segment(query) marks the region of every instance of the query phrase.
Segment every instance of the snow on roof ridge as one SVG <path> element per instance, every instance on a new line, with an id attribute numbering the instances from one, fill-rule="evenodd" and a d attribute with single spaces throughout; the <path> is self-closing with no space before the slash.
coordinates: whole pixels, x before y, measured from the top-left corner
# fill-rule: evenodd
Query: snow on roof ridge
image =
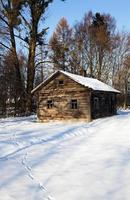
<path id="1" fill-rule="evenodd" d="M 65 73 L 63 74 L 67 75 L 75 81 L 82 85 L 86 87 L 88 87 L 94 90 L 105 91 L 107 91 L 119 93 L 121 92 L 108 85 L 94 78 L 84 77 L 80 75 L 74 74 L 64 71 L 60 70 L 60 72 Z"/>
<path id="2" fill-rule="evenodd" d="M 101 91 L 106 91 L 119 93 L 121 92 L 108 85 L 98 80 L 93 78 L 86 77 L 80 76 L 82 75 L 72 74 L 72 73 L 61 70 L 58 70 L 51 75 L 44 81 L 35 88 L 32 90 L 32 94 L 33 93 L 39 88 L 48 80 L 52 77 L 57 73 L 60 72 L 66 75 L 78 83 L 86 87 L 90 88 L 94 90 Z"/>

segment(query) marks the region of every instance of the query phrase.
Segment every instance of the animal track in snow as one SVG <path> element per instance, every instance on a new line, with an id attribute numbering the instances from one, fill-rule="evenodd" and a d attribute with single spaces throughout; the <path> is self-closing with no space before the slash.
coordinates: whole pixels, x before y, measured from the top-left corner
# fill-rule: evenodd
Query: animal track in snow
<path id="1" fill-rule="evenodd" d="M 29 178 L 35 182 L 35 183 L 39 188 L 39 189 L 45 193 L 44 195 L 46 196 L 46 199 L 44 197 L 44 200 L 51 200 L 55 200 L 52 196 L 48 195 L 48 193 L 47 189 L 43 186 L 41 182 L 37 181 L 36 177 L 34 176 L 32 172 L 32 168 L 27 164 L 27 158 L 28 154 L 27 151 L 23 157 L 21 162 L 25 169 Z"/>

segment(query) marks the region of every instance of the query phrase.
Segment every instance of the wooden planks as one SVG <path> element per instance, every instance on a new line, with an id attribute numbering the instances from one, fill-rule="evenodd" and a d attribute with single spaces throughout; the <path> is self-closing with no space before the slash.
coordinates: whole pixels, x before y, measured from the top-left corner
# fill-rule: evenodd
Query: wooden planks
<path id="1" fill-rule="evenodd" d="M 40 121 L 59 120 L 86 119 L 84 120 L 89 121 L 91 120 L 90 103 L 90 90 L 89 90 L 72 80 L 66 76 L 62 74 L 60 74 L 60 75 L 53 80 L 52 80 L 45 86 L 39 91 L 38 110 L 38 119 L 39 117 Z M 77 109 L 71 109 L 70 103 L 71 99 L 77 99 L 78 107 Z M 47 100 L 53 100 L 54 104 L 54 106 L 52 109 L 48 109 L 47 106 Z M 62 86 L 58 85 L 58 84 L 60 80 L 63 80 L 64 84 Z"/>
<path id="2" fill-rule="evenodd" d="M 111 92 L 94 91 L 79 84 L 67 76 L 59 73 L 38 91 L 38 102 L 37 111 L 38 117 L 40 121 L 61 120 L 82 120 L 91 121 L 91 119 L 94 119 L 100 117 L 108 116 L 116 114 L 116 94 Z M 70 103 L 73 99 L 77 99 L 77 109 L 72 109 Z M 97 110 L 94 106 L 94 99 L 95 97 L 99 99 L 99 107 Z M 47 104 L 48 99 L 53 101 L 53 107 L 50 109 L 48 109 Z M 63 84 L 59 85 L 59 81 L 63 81 Z"/>

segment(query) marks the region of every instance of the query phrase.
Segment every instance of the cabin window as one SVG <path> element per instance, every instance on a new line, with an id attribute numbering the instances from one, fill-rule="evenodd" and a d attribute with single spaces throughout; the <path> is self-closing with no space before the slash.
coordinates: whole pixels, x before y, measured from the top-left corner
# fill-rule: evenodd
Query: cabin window
<path id="1" fill-rule="evenodd" d="M 50 109 L 54 106 L 52 105 L 54 105 L 52 100 L 48 100 L 47 103 L 47 108 Z"/>
<path id="2" fill-rule="evenodd" d="M 98 97 L 94 97 L 94 107 L 97 111 L 99 108 L 99 98 Z"/>
<path id="3" fill-rule="evenodd" d="M 105 98 L 103 96 L 101 99 L 101 104 L 104 108 L 105 104 Z"/>
<path id="4" fill-rule="evenodd" d="M 77 99 L 72 99 L 70 103 L 71 109 L 77 109 L 78 105 L 77 107 Z"/>
<path id="5" fill-rule="evenodd" d="M 63 80 L 59 80 L 59 84 L 60 86 L 64 85 L 64 81 Z"/>
<path id="6" fill-rule="evenodd" d="M 115 95 L 113 93 L 111 97 L 112 101 L 113 103 L 115 100 Z"/>
<path id="7" fill-rule="evenodd" d="M 130 83 L 128 83 L 127 91 L 130 92 Z"/>

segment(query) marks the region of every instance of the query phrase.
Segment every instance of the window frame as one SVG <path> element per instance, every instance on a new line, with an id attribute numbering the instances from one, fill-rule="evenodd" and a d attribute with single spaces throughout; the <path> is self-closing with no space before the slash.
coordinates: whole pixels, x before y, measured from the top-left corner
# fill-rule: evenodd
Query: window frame
<path id="1" fill-rule="evenodd" d="M 58 80 L 58 86 L 63 86 L 64 84 L 64 80 Z"/>
<path id="2" fill-rule="evenodd" d="M 100 108 L 99 101 L 99 97 L 94 97 L 93 101 L 94 109 L 99 110 Z"/>
<path id="3" fill-rule="evenodd" d="M 47 101 L 47 109 L 52 109 L 54 106 L 54 101 L 50 99 L 48 100 Z"/>
<path id="4" fill-rule="evenodd" d="M 130 83 L 128 83 L 127 88 L 127 92 L 130 92 Z"/>
<path id="5" fill-rule="evenodd" d="M 73 110 L 77 110 L 78 108 L 78 103 L 77 99 L 71 99 L 70 102 L 70 108 Z"/>

